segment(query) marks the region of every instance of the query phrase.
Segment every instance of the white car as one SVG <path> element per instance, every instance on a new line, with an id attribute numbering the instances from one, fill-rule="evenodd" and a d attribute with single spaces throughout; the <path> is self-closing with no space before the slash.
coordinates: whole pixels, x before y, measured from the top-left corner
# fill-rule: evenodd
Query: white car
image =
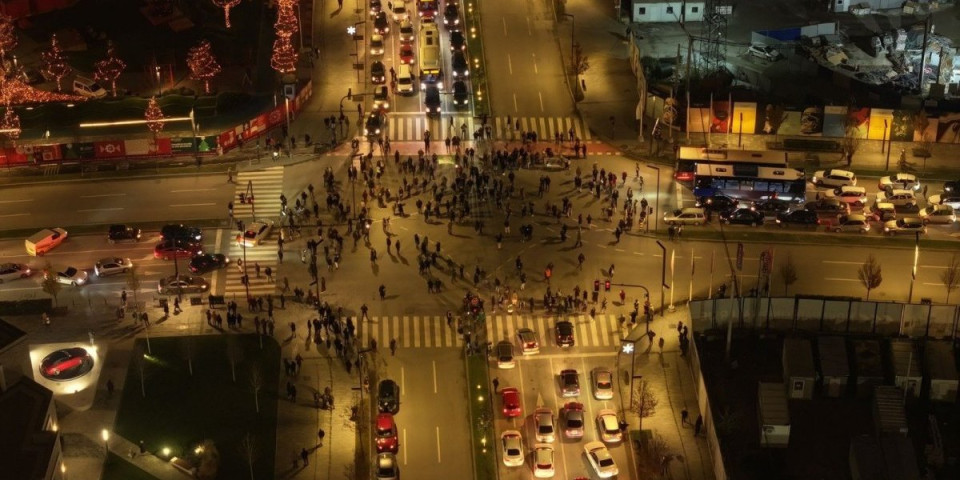
<path id="1" fill-rule="evenodd" d="M 613 375 L 611 371 L 602 367 L 594 369 L 591 373 L 593 392 L 594 397 L 599 400 L 607 400 L 613 398 Z"/>
<path id="2" fill-rule="evenodd" d="M 891 190 L 881 191 L 876 194 L 877 203 L 890 203 L 899 208 L 902 207 L 913 206 L 917 204 L 917 200 L 912 190 L 898 189 L 893 189 Z"/>
<path id="3" fill-rule="evenodd" d="M 606 446 L 602 443 L 598 441 L 594 441 L 584 445 L 584 449 L 590 463 L 600 478 L 609 478 L 618 474 L 618 469 Z"/>
<path id="4" fill-rule="evenodd" d="M 552 411 L 547 408 L 538 408 L 534 413 L 536 437 L 537 442 L 546 443 L 552 443 L 555 439 L 555 420 Z"/>
<path id="5" fill-rule="evenodd" d="M 866 201 L 867 196 L 866 189 L 863 187 L 848 185 L 827 192 L 826 197 L 831 198 L 829 197 L 835 198 L 840 201 L 851 205 L 851 207 L 863 207 Z"/>
<path id="6" fill-rule="evenodd" d="M 747 53 L 752 56 L 766 60 L 775 61 L 781 58 L 781 53 L 774 48 L 763 44 L 751 44 L 748 48 Z"/>
<path id="7" fill-rule="evenodd" d="M 524 465 L 524 457 L 522 437 L 519 431 L 515 430 L 505 430 L 501 436 L 503 462 L 507 467 L 520 466 Z"/>
<path id="8" fill-rule="evenodd" d="M 706 222 L 706 218 L 705 213 L 703 208 L 694 207 L 690 207 L 664 214 L 664 221 L 669 225 L 700 225 Z"/>
<path id="9" fill-rule="evenodd" d="M 412 24 L 409 19 L 407 19 L 401 22 L 400 21 L 399 33 L 400 43 L 412 43 L 414 40 L 414 28 Z"/>
<path id="10" fill-rule="evenodd" d="M 878 186 L 879 190 L 896 189 L 905 189 L 917 191 L 920 190 L 921 186 L 919 180 L 915 175 L 907 173 L 898 173 L 880 178 Z"/>
<path id="11" fill-rule="evenodd" d="M 818 187 L 822 187 L 839 188 L 845 186 L 858 184 L 856 177 L 853 172 L 837 169 L 816 171 L 811 180 L 814 185 Z"/>
<path id="12" fill-rule="evenodd" d="M 534 466 L 534 476 L 537 478 L 551 478 L 555 476 L 554 457 L 554 451 L 553 447 L 547 444 L 537 444 L 534 448 L 533 458 Z"/>
<path id="13" fill-rule="evenodd" d="M 389 452 L 385 452 L 377 455 L 375 466 L 376 480 L 399 480 L 400 477 L 398 464 L 395 455 Z"/>
<path id="14" fill-rule="evenodd" d="M 940 205 L 934 204 L 923 209 L 918 213 L 925 223 L 940 224 L 951 224 L 957 221 L 954 208 L 948 205 Z"/>
<path id="15" fill-rule="evenodd" d="M 369 49 L 370 55 L 377 56 L 383 55 L 384 51 L 384 43 L 383 36 L 379 34 L 372 34 L 370 38 L 370 47 Z"/>
<path id="16" fill-rule="evenodd" d="M 919 218 L 911 217 L 907 218 L 902 218 L 886 222 L 883 227 L 884 233 L 891 236 L 903 234 L 927 234 L 927 228 L 924 221 Z"/>
<path id="17" fill-rule="evenodd" d="M 932 195 L 927 198 L 927 203 L 931 205 L 948 205 L 955 209 L 960 209 L 960 194 L 947 192 L 943 192 L 939 194 Z"/>
<path id="18" fill-rule="evenodd" d="M 53 274 L 57 283 L 75 286 L 79 286 L 88 282 L 88 275 L 86 271 L 80 270 L 74 267 L 69 267 L 61 271 Z M 50 274 L 46 272 L 45 279 Z"/>
<path id="19" fill-rule="evenodd" d="M 130 258 L 112 257 L 102 259 L 96 262 L 94 269 L 97 276 L 101 277 L 128 272 L 133 265 Z"/>
<path id="20" fill-rule="evenodd" d="M 517 331 L 517 340 L 523 355 L 531 355 L 539 353 L 539 339 L 537 333 L 528 328 L 522 328 Z"/>
<path id="21" fill-rule="evenodd" d="M 246 230 L 237 235 L 236 240 L 238 245 L 250 247 L 254 247 L 262 243 L 272 230 L 274 223 L 273 221 L 255 221 L 257 222 L 252 222 L 246 226 Z"/>
<path id="22" fill-rule="evenodd" d="M 604 409 L 599 411 L 596 420 L 598 432 L 603 442 L 608 443 L 617 443 L 622 441 L 622 432 L 619 426 L 619 421 L 614 411 L 610 409 Z"/>
<path id="23" fill-rule="evenodd" d="M 0 266 L 0 283 L 13 280 L 25 278 L 29 277 L 32 272 L 30 268 L 26 264 L 6 263 L 1 265 Z"/>
<path id="24" fill-rule="evenodd" d="M 398 1 L 393 4 L 392 17 L 394 22 L 401 23 L 409 20 L 409 14 L 403 1 Z"/>
<path id="25" fill-rule="evenodd" d="M 515 368 L 516 364 L 516 359 L 515 361 L 513 346 L 511 342 L 505 340 L 498 343 L 496 346 L 495 352 L 497 357 L 498 368 L 503 369 L 510 369 Z"/>

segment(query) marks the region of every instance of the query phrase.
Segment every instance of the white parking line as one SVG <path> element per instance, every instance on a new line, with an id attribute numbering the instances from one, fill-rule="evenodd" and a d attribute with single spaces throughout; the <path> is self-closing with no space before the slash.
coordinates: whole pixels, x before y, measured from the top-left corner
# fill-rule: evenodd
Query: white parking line
<path id="1" fill-rule="evenodd" d="M 831 281 L 842 281 L 855 282 L 859 282 L 860 280 L 859 279 L 839 278 L 824 278 L 824 280 Z"/>
<path id="2" fill-rule="evenodd" d="M 106 208 L 86 209 L 82 209 L 76 211 L 78 212 L 87 212 L 108 211 L 114 211 L 123 210 L 123 208 L 121 207 L 115 207 L 111 208 Z"/>
<path id="3" fill-rule="evenodd" d="M 128 195 L 125 193 L 116 193 L 114 194 L 108 194 L 86 195 L 78 197 L 80 198 L 92 198 L 113 197 L 119 197 Z"/>

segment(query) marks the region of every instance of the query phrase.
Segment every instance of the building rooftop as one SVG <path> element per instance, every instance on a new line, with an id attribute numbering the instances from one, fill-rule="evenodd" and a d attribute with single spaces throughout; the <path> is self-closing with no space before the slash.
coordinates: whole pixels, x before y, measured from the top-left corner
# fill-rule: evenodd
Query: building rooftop
<path id="1" fill-rule="evenodd" d="M 0 463 L 3 467 L 2 478 L 29 480 L 45 478 L 51 455 L 54 451 L 58 436 L 58 432 L 45 429 L 45 423 L 53 397 L 52 392 L 29 378 L 23 377 L 0 394 L 0 423 L 3 427 L 0 431 Z"/>

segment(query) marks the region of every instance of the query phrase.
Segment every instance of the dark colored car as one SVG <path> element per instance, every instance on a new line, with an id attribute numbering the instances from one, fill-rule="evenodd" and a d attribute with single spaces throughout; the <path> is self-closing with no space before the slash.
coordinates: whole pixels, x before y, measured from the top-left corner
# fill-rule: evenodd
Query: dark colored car
<path id="1" fill-rule="evenodd" d="M 561 347 L 571 347 L 575 345 L 574 330 L 572 323 L 568 321 L 564 320 L 556 323 L 555 328 L 555 334 L 557 345 Z"/>
<path id="2" fill-rule="evenodd" d="M 818 225 L 820 221 L 816 212 L 804 209 L 778 214 L 777 216 L 776 223 L 782 227 L 785 227 L 789 225 L 812 226 Z"/>
<path id="3" fill-rule="evenodd" d="M 381 118 L 380 114 L 376 113 L 371 113 L 367 118 L 364 129 L 364 134 L 368 136 L 375 136 L 380 135 L 381 131 Z"/>
<path id="4" fill-rule="evenodd" d="M 460 30 L 460 25 L 459 10 L 457 5 L 450 3 L 446 3 L 444 10 L 444 25 L 448 28 L 452 30 Z"/>
<path id="5" fill-rule="evenodd" d="M 469 66 L 463 51 L 454 51 L 451 58 L 452 68 L 452 74 L 454 78 L 463 78 L 469 76 Z"/>
<path id="6" fill-rule="evenodd" d="M 388 413 L 395 414 L 399 411 L 400 399 L 400 389 L 398 384 L 392 380 L 386 379 L 380 382 L 378 386 L 378 408 L 381 413 Z"/>
<path id="7" fill-rule="evenodd" d="M 202 240 L 202 231 L 198 228 L 186 226 L 182 224 L 171 224 L 164 226 L 161 230 L 161 235 L 164 240 L 181 240 L 198 241 Z"/>
<path id="8" fill-rule="evenodd" d="M 192 257 L 188 267 L 191 272 L 195 274 L 203 274 L 218 269 L 222 268 L 229 263 L 229 259 L 223 254 L 203 254 Z"/>
<path id="9" fill-rule="evenodd" d="M 755 210 L 761 213 L 768 218 L 776 218 L 779 214 L 788 212 L 791 205 L 790 203 L 782 200 L 771 199 L 755 203 Z"/>
<path id="10" fill-rule="evenodd" d="M 572 369 L 565 369 L 560 372 L 560 381 L 561 397 L 570 397 L 579 396 L 580 392 L 580 388 L 579 375 L 577 371 Z"/>
<path id="11" fill-rule="evenodd" d="M 713 195 L 715 196 L 701 198 L 698 200 L 697 205 L 709 211 L 717 212 L 721 214 L 734 210 L 738 205 L 738 201 L 730 197 L 723 195 Z"/>
<path id="12" fill-rule="evenodd" d="M 728 224 L 748 225 L 753 226 L 763 225 L 764 220 L 764 214 L 760 212 L 747 208 L 740 208 L 728 214 L 721 216 L 722 221 Z"/>
<path id="13" fill-rule="evenodd" d="M 202 253 L 202 244 L 195 242 L 168 240 L 164 240 L 156 245 L 154 251 L 154 257 L 158 259 L 169 260 L 176 258 L 189 258 Z"/>
<path id="14" fill-rule="evenodd" d="M 372 62 L 370 69 L 370 76 L 372 84 L 384 84 L 386 80 L 386 70 L 384 65 L 380 60 Z"/>
<path id="15" fill-rule="evenodd" d="M 386 13 L 381 11 L 376 14 L 374 21 L 374 32 L 383 35 L 389 33 L 390 29 L 389 22 Z"/>
<path id="16" fill-rule="evenodd" d="M 108 242 L 112 244 L 118 242 L 137 242 L 140 240 L 142 233 L 140 228 L 132 227 L 126 225 L 119 224 L 115 225 L 110 225 L 108 232 Z"/>
<path id="17" fill-rule="evenodd" d="M 943 191 L 951 193 L 956 193 L 960 192 L 960 180 L 955 180 L 951 181 L 948 181 L 944 183 Z"/>
<path id="18" fill-rule="evenodd" d="M 436 85 L 427 85 L 425 92 L 425 99 L 424 101 L 427 114 L 431 116 L 440 114 L 441 110 L 441 99 L 439 90 Z"/>
<path id="19" fill-rule="evenodd" d="M 462 51 L 466 49 L 466 43 L 464 35 L 461 31 L 454 31 L 450 33 L 450 49 L 453 51 Z"/>
<path id="20" fill-rule="evenodd" d="M 834 198 L 821 198 L 813 202 L 809 202 L 805 205 L 805 209 L 816 212 L 831 213 L 847 213 L 849 208 L 847 203 L 841 201 Z"/>
<path id="21" fill-rule="evenodd" d="M 468 105 L 469 101 L 469 96 L 465 82 L 461 80 L 458 80 L 453 83 L 453 101 L 454 105 L 459 107 Z"/>
<path id="22" fill-rule="evenodd" d="M 165 295 L 181 293 L 203 293 L 209 291 L 209 283 L 201 277 L 188 275 L 182 275 L 178 276 L 175 275 L 160 279 L 158 286 L 158 293 Z"/>
<path id="23" fill-rule="evenodd" d="M 370 15 L 376 17 L 382 10 L 382 0 L 370 0 L 369 4 L 370 6 Z"/>

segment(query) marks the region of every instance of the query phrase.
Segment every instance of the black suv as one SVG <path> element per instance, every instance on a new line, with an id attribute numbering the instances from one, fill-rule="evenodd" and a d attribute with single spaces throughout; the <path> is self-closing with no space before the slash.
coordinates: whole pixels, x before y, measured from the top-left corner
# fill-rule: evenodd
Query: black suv
<path id="1" fill-rule="evenodd" d="M 707 210 L 722 214 L 731 212 L 738 207 L 738 201 L 730 197 L 723 195 L 715 195 L 711 197 L 703 197 L 698 200 L 697 205 Z"/>
<path id="2" fill-rule="evenodd" d="M 400 389 L 396 382 L 389 379 L 385 379 L 380 382 L 378 386 L 378 408 L 381 413 L 388 413 L 395 414 L 399 411 Z"/>
<path id="3" fill-rule="evenodd" d="M 425 101 L 426 111 L 428 116 L 438 116 L 441 112 L 441 101 L 439 89 L 433 84 L 426 85 L 425 96 Z"/>
<path id="4" fill-rule="evenodd" d="M 458 31 L 454 31 L 450 33 L 450 49 L 453 51 L 463 51 L 466 47 L 466 43 L 465 38 L 462 32 Z"/>
<path id="5" fill-rule="evenodd" d="M 112 244 L 118 242 L 138 242 L 141 237 L 141 229 L 139 228 L 127 226 L 127 225 L 118 224 L 116 225 L 110 225 L 108 233 L 108 242 Z"/>
<path id="6" fill-rule="evenodd" d="M 192 257 L 188 267 L 192 274 L 203 274 L 216 269 L 222 268 L 227 265 L 229 261 L 224 254 L 203 254 Z"/>
<path id="7" fill-rule="evenodd" d="M 202 233 L 199 228 L 189 227 L 182 224 L 169 224 L 162 227 L 161 232 L 162 238 L 165 240 L 177 240 L 198 241 L 202 240 Z"/>
<path id="8" fill-rule="evenodd" d="M 817 226 L 819 223 L 817 212 L 809 210 L 803 209 L 777 215 L 776 223 L 782 227 L 785 227 L 789 225 L 812 226 Z"/>
<path id="9" fill-rule="evenodd" d="M 454 105 L 459 107 L 468 105 L 469 100 L 469 96 L 465 82 L 458 80 L 453 83 L 453 101 Z"/>
<path id="10" fill-rule="evenodd" d="M 955 180 L 951 181 L 948 181 L 944 183 L 943 191 L 955 194 L 960 191 L 960 180 Z"/>
<path id="11" fill-rule="evenodd" d="M 469 76 L 469 66 L 463 51 L 453 51 L 451 62 L 452 64 L 452 71 L 454 78 L 461 78 Z"/>

